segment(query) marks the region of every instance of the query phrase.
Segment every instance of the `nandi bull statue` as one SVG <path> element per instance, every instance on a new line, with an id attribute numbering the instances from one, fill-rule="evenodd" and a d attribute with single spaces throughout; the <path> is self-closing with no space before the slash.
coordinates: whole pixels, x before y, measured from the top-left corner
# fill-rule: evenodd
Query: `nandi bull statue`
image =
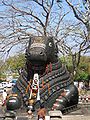
<path id="1" fill-rule="evenodd" d="M 24 106 L 27 108 L 28 106 L 33 110 L 38 108 L 39 107 L 39 103 L 51 109 L 62 110 L 60 111 L 64 112 L 64 109 L 78 104 L 78 91 L 76 87 L 74 85 L 70 75 L 65 66 L 63 65 L 58 57 L 58 48 L 54 41 L 53 37 L 31 37 L 29 41 L 29 44 L 26 50 L 26 55 L 25 53 L 26 61 L 24 68 L 20 71 L 20 76 L 17 82 L 15 87 L 14 87 L 16 90 L 15 94 L 16 93 L 19 97 L 20 95 Z M 8 99 L 7 104 L 7 109 L 11 109 L 13 110 L 17 108 L 16 105 L 18 105 L 17 101 L 11 104 L 9 103 L 10 99 Z M 11 98 L 12 100 L 12 97 Z"/>

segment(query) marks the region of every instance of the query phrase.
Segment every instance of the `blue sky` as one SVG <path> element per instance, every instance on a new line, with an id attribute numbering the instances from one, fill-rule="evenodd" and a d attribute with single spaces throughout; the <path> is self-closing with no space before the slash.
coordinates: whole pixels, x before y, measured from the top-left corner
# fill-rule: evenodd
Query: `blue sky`
<path id="1" fill-rule="evenodd" d="M 70 12 L 65 18 L 65 20 L 70 21 L 68 22 L 73 22 L 73 23 L 77 21 L 78 21 L 74 16 L 74 14 L 73 13 L 67 5 L 67 3 L 63 0 L 63 3 L 60 5 L 63 7 L 63 11 L 61 12 L 66 13 L 67 11 L 71 11 Z M 41 14 L 42 8 L 36 7 L 35 3 L 34 5 L 32 1 L 32 3 L 28 2 L 28 6 L 27 6 L 27 2 L 26 5 L 23 1 L 22 4 L 18 2 L 18 5 L 20 5 L 22 9 L 23 6 L 23 9 L 27 9 L 24 7 L 31 7 L 30 6 L 30 4 L 33 9 L 33 11 L 35 11 L 39 16 L 42 21 L 44 21 L 44 16 L 43 18 Z M 18 49 L 19 51 L 22 46 L 16 45 L 18 46 L 13 47 L 11 51 L 10 52 L 11 55 L 13 55 L 18 52 Z M 7 11 L 7 7 L 6 6 L 2 6 L 0 2 L 0 17 L 2 17 L 2 10 L 3 12 L 6 8 Z M 53 11 L 57 11 L 57 9 L 58 9 L 56 5 L 55 6 L 53 9 Z M 5 20 L 1 23 L 6 24 L 5 22 L 7 21 Z M 24 25 L 27 23 L 23 22 Z M 4 14 L 9 14 L 7 12 Z M 0 19 L 1 22 L 3 20 L 1 19 Z M 29 16 L 28 19 L 30 19 Z M 55 25 L 51 26 L 54 27 L 54 26 Z M 17 1 L 19 0 L 16 0 Z M 20 0 L 20 1 L 21 1 L 22 0 Z M 60 11 L 59 10 L 59 12 L 60 12 Z M 55 17 L 55 16 L 54 15 L 54 17 Z M 21 19 L 21 18 L 20 17 L 20 19 Z M 90 55 L 90 54 L 89 53 L 89 55 Z M 14 1 L 15 1 L 15 0 L 14 0 Z"/>

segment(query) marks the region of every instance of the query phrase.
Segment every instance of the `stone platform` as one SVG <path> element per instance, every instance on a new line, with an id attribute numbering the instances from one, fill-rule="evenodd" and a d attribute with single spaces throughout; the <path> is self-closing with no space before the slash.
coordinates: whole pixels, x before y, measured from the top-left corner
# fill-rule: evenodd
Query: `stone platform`
<path id="1" fill-rule="evenodd" d="M 58 118 L 52 118 L 49 120 L 90 120 L 90 100 L 87 104 L 87 102 L 82 102 L 78 104 L 79 108 L 79 109 L 69 113 L 65 115 L 61 115 L 63 116 L 60 118 L 56 117 Z M 16 119 L 14 120 L 37 120 L 37 113 L 35 112 L 36 113 L 32 113 L 34 114 L 32 119 L 30 117 L 25 111 L 20 110 L 17 114 Z M 0 116 L 0 120 L 3 120 L 3 118 L 1 118 L 1 117 L 3 114 L 3 108 L 0 104 Z M 49 114 L 49 111 L 48 112 Z"/>

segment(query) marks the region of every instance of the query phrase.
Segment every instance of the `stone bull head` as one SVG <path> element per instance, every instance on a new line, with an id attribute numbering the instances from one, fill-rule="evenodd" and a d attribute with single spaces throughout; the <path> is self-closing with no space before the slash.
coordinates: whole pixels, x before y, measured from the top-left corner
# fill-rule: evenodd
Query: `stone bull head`
<path id="1" fill-rule="evenodd" d="M 57 61 L 57 56 L 58 50 L 57 46 L 54 41 L 53 37 L 31 37 L 29 41 L 29 43 L 28 47 L 26 51 L 26 59 L 27 57 L 29 61 L 33 64 L 37 63 L 38 64 L 42 63 L 47 64 L 50 62 L 53 63 Z"/>

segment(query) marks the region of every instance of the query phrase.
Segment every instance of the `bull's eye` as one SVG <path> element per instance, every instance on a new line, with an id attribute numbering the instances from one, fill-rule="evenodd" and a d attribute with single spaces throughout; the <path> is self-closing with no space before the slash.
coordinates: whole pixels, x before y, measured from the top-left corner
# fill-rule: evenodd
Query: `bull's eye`
<path id="1" fill-rule="evenodd" d="M 52 47 L 52 43 L 50 41 L 49 43 L 49 47 Z"/>

